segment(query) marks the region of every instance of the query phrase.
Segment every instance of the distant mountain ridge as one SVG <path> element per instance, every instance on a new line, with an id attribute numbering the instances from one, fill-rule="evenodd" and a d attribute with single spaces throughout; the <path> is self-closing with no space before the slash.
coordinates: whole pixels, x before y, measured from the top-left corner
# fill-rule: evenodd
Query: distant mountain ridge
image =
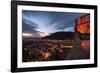
<path id="1" fill-rule="evenodd" d="M 42 39 L 46 39 L 57 40 L 62 40 L 69 39 L 73 39 L 74 37 L 74 32 L 66 32 L 62 31 L 60 32 L 56 32 L 51 34 L 51 35 L 43 37 Z"/>

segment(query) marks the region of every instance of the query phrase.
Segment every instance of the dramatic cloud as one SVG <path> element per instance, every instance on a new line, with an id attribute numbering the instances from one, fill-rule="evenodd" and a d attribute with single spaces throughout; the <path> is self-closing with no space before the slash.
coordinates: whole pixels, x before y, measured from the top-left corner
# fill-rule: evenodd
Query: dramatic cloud
<path id="1" fill-rule="evenodd" d="M 75 20 L 77 18 L 85 14 L 86 13 L 76 13 L 62 12 L 54 12 L 40 11 L 35 11 L 23 10 L 22 13 L 22 18 L 23 30 L 23 34 L 24 32 L 27 33 L 32 33 L 33 35 L 33 37 L 41 37 L 49 34 L 52 33 L 60 31 L 67 31 L 65 32 L 70 31 L 74 32 Z"/>

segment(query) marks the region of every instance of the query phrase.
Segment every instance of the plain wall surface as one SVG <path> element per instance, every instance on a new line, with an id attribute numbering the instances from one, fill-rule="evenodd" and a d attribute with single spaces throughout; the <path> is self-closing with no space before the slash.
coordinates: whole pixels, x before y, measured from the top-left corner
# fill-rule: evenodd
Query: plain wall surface
<path id="1" fill-rule="evenodd" d="M 11 42 L 11 36 L 10 38 L 11 32 L 11 25 L 10 21 L 11 23 L 11 18 L 10 7 L 11 3 L 10 0 L 0 0 L 0 73 L 10 73 L 10 67 L 11 51 L 11 44 L 10 40 Z M 100 4 L 99 6 L 100 0 L 32 0 L 35 1 L 44 1 L 48 2 L 47 1 L 51 2 L 66 3 L 64 2 L 68 3 L 81 4 L 85 4 L 98 5 L 98 10 L 99 8 L 98 13 L 99 13 L 98 16 L 98 37 L 100 37 L 100 32 L 99 34 L 100 30 L 100 24 L 99 26 L 100 22 L 99 20 L 100 18 Z M 100 63 L 100 57 L 98 57 L 98 68 L 88 68 L 74 69 L 58 70 L 47 71 L 43 71 L 35 72 L 34 73 L 100 73 L 100 65 L 99 67 Z M 98 56 L 100 56 L 100 47 L 99 42 L 100 44 L 100 38 L 98 38 Z M 32 73 L 34 72 L 24 72 L 27 73 Z"/>

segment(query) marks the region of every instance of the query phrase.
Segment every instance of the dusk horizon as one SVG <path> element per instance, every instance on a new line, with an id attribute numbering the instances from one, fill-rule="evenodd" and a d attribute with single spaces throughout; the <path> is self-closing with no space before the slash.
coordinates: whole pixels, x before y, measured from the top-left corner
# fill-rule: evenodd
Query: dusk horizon
<path id="1" fill-rule="evenodd" d="M 58 12 L 44 11 L 37 11 L 23 10 L 22 13 L 22 26 L 23 24 L 22 31 L 23 32 L 22 35 L 24 36 L 39 37 L 43 37 L 51 34 L 52 33 L 63 31 L 66 32 L 74 32 L 75 20 L 77 18 L 81 16 L 87 14 L 85 13 L 81 13 L 67 12 Z"/>

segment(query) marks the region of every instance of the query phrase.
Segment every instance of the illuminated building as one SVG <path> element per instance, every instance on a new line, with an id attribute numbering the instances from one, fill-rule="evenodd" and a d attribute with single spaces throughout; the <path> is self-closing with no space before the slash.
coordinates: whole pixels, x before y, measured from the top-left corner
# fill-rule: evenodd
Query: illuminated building
<path id="1" fill-rule="evenodd" d="M 84 49 L 86 54 L 89 59 L 90 55 L 90 14 L 85 14 L 87 15 L 84 15 L 76 19 L 75 34 L 76 32 L 75 37 L 75 44 L 76 42 L 75 48 L 80 48 Z M 79 45 L 80 45 L 80 46 L 79 47 Z"/>

